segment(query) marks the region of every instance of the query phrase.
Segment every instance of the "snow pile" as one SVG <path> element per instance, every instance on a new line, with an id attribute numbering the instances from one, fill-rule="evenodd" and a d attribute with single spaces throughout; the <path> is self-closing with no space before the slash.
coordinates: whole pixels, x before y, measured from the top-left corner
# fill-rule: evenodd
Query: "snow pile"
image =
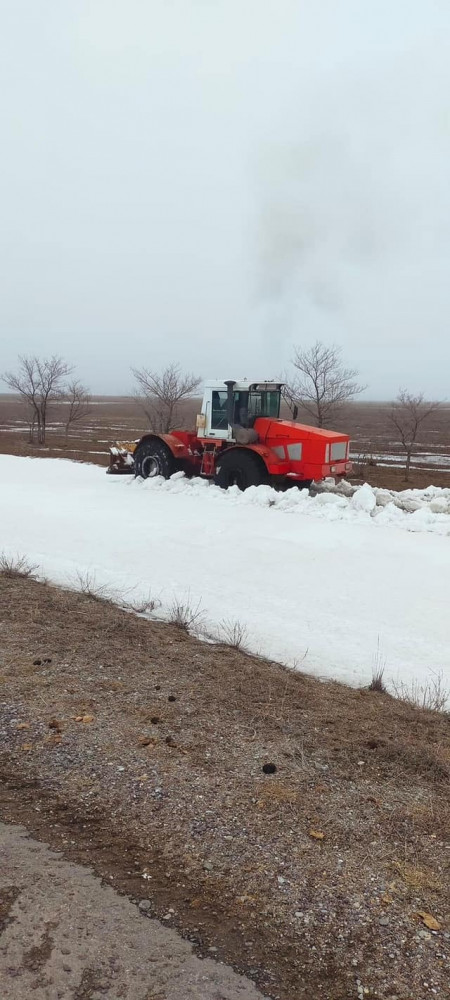
<path id="1" fill-rule="evenodd" d="M 224 623 L 240 623 L 249 649 L 321 677 L 331 677 L 355 685 L 369 684 L 375 664 L 386 660 L 385 682 L 421 685 L 442 672 L 444 686 L 450 689 L 450 621 L 447 608 L 450 588 L 450 541 L 438 534 L 448 534 L 450 517 L 431 505 L 448 503 L 450 490 L 409 491 L 402 499 L 420 503 L 411 514 L 395 504 L 395 497 L 379 504 L 379 493 L 366 485 L 343 496 L 325 492 L 314 497 L 295 488 L 280 494 L 265 486 L 242 493 L 235 489 L 225 492 L 201 480 L 187 480 L 180 475 L 171 480 L 140 481 L 107 475 L 101 467 L 67 461 L 0 456 L 0 552 L 25 555 L 47 578 L 65 586 L 80 586 L 76 574 L 89 575 L 93 583 L 138 604 L 151 596 L 160 603 L 160 614 L 168 619 L 175 600 L 201 609 L 203 628 L 217 635 Z"/>
<path id="2" fill-rule="evenodd" d="M 234 506 L 270 508 L 276 511 L 303 515 L 330 521 L 353 521 L 386 527 L 391 526 L 414 532 L 429 532 L 442 535 L 450 535 L 450 489 L 431 487 L 425 490 L 409 490 L 398 492 L 371 487 L 367 484 L 357 487 L 344 481 L 336 488 L 332 482 L 322 484 L 317 495 L 310 495 L 309 491 L 292 487 L 283 492 L 277 491 L 269 486 L 251 487 L 243 493 L 235 486 L 225 492 L 207 480 L 197 478 L 187 479 L 183 472 L 177 472 L 168 480 L 158 477 L 146 480 L 138 479 L 129 480 L 128 485 L 136 489 L 157 493 L 183 494 L 187 496 L 207 496 L 208 501 Z"/>

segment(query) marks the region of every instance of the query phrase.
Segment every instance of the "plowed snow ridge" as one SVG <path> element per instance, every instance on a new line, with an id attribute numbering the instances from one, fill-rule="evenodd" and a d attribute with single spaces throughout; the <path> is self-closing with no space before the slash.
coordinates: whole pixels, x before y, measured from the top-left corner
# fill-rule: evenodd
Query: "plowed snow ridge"
<path id="1" fill-rule="evenodd" d="M 323 677 L 329 676 L 354 684 L 369 683 L 376 659 L 386 661 L 385 679 L 425 684 L 439 673 L 450 688 L 450 627 L 448 609 L 450 577 L 450 490 L 431 487 L 426 491 L 409 490 L 399 494 L 373 488 L 342 486 L 349 496 L 324 493 L 314 497 L 294 488 L 282 494 L 264 486 L 241 493 L 235 488 L 225 492 L 200 479 L 188 480 L 178 474 L 169 481 L 107 476 L 102 468 L 59 460 L 0 456 L 0 548 L 10 554 L 21 553 L 40 565 L 42 573 L 59 584 L 77 586 L 77 573 L 90 573 L 98 586 L 110 586 L 116 596 L 137 600 L 150 594 L 160 602 L 160 616 L 169 617 L 172 604 L 179 600 L 201 608 L 204 628 L 223 635 L 223 623 L 240 622 L 246 631 L 248 648 Z"/>
<path id="2" fill-rule="evenodd" d="M 208 499 L 245 506 L 257 506 L 263 508 L 273 508 L 277 511 L 309 515 L 331 521 L 342 520 L 364 523 L 370 521 L 378 525 L 401 527 L 409 531 L 430 532 L 446 535 L 450 534 L 450 490 L 432 486 L 423 491 L 410 489 L 400 492 L 371 487 L 367 484 L 355 487 L 345 481 L 340 485 L 338 494 L 331 485 L 314 497 L 307 491 L 293 487 L 284 492 L 277 491 L 269 486 L 250 487 L 243 493 L 236 487 L 223 491 L 208 481 L 199 478 L 187 479 L 182 472 L 176 473 L 167 481 L 160 477 L 144 481 L 140 479 L 129 480 L 129 484 L 141 489 L 205 497 L 206 487 Z"/>

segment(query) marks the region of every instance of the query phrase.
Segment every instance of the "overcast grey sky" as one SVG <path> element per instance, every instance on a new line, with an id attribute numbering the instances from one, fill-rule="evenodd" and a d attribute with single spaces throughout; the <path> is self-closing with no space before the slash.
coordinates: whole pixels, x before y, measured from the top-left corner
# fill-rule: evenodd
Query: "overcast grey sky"
<path id="1" fill-rule="evenodd" d="M 450 337 L 450 5 L 449 0 L 0 0 L 1 226 L 0 370 L 13 366 L 18 352 L 62 353 L 95 392 L 127 393 L 131 388 L 130 365 L 162 366 L 173 359 L 207 377 L 271 377 L 286 368 L 294 345 L 320 339 L 342 345 L 348 362 L 358 366 L 371 398 L 393 396 L 401 384 L 441 398 L 449 395 Z"/>

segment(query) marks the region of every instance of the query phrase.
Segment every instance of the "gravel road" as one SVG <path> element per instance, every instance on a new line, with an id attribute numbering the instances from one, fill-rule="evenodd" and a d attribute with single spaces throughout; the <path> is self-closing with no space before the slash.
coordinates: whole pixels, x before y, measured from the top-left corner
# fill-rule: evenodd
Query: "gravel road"
<path id="1" fill-rule="evenodd" d="M 137 906 L 95 877 L 88 868 L 70 863 L 41 843 L 28 837 L 24 828 L 0 824 L 0 993 L 3 1000 L 151 1000 L 262 1000 L 263 996 L 250 981 L 211 959 L 202 960 L 194 956 L 191 946 L 173 930 L 146 916 Z"/>

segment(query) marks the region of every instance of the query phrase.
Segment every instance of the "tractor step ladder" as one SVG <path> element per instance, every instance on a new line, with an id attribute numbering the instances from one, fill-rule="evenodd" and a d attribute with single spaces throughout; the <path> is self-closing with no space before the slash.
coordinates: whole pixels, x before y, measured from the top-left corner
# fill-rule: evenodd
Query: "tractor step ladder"
<path id="1" fill-rule="evenodd" d="M 200 475 L 212 477 L 214 471 L 215 461 L 215 457 L 218 450 L 217 442 L 211 442 L 205 441 L 204 445 L 200 470 Z"/>

